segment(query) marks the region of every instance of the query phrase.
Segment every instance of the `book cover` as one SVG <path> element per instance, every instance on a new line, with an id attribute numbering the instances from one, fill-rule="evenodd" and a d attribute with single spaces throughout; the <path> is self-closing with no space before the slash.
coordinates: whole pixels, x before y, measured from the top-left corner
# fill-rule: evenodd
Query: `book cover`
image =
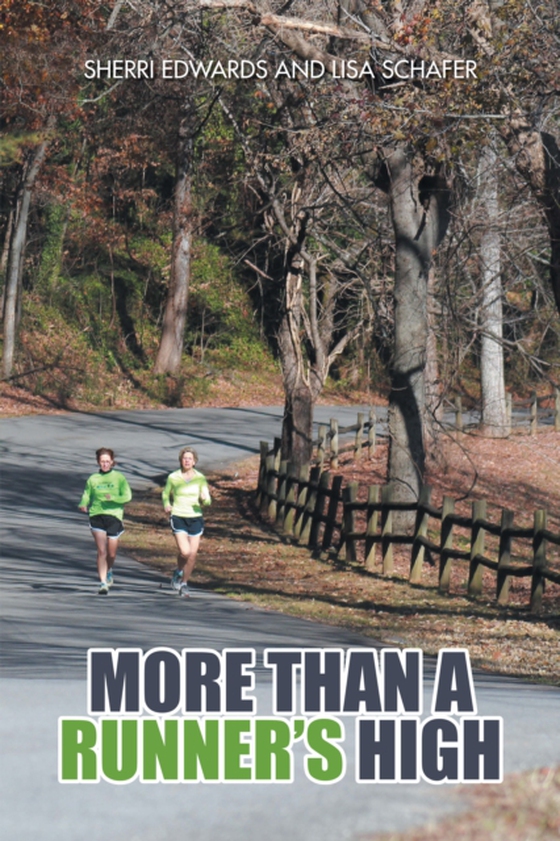
<path id="1" fill-rule="evenodd" d="M 558 372 L 559 242 L 558 12 L 553 3 L 358 0 L 270 3 L 240 0 L 3 2 L 0 11 L 2 101 L 0 155 L 3 306 L 3 418 L 2 711 L 3 832 L 16 838 L 164 841 L 186 831 L 205 838 L 336 839 L 429 837 L 430 827 L 482 836 L 496 820 L 498 837 L 555 837 L 559 827 L 558 544 L 557 430 L 560 426 Z"/>

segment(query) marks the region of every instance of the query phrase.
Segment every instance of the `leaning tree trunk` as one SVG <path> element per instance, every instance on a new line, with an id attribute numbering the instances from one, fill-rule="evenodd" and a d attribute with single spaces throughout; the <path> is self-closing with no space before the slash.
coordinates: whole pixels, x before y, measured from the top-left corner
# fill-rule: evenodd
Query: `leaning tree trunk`
<path id="1" fill-rule="evenodd" d="M 179 371 L 182 358 L 187 311 L 187 306 L 191 269 L 191 259 L 193 231 L 192 182 L 193 148 L 193 137 L 190 116 L 190 112 L 184 119 L 180 129 L 176 179 L 174 193 L 172 258 L 169 286 L 163 320 L 162 335 L 153 371 L 158 374 L 168 373 L 173 374 Z"/>
<path id="2" fill-rule="evenodd" d="M 498 194 L 497 155 L 493 146 L 486 146 L 482 153 L 479 166 L 479 209 L 482 234 L 480 245 L 482 296 L 480 311 L 482 422 L 484 432 L 487 436 L 498 438 L 509 435 L 504 376 L 502 291 L 501 274 Z"/>
<path id="3" fill-rule="evenodd" d="M 389 480 L 393 488 L 394 499 L 401 501 L 417 500 L 424 474 L 426 455 L 425 445 L 426 409 L 425 373 L 428 331 L 427 301 L 429 272 L 433 253 L 444 234 L 448 223 L 449 192 L 444 181 L 436 176 L 425 176 L 418 181 L 415 176 L 411 152 L 404 147 L 398 147 L 385 159 L 389 180 L 389 197 L 396 245 L 394 298 L 395 302 L 395 333 L 389 409 L 390 450 L 389 455 Z M 412 518 L 406 516 L 398 518 L 401 529 L 407 526 Z"/>
<path id="4" fill-rule="evenodd" d="M 519 120 L 514 120 L 503 128 L 503 135 L 518 170 L 527 181 L 542 210 L 548 229 L 550 244 L 550 281 L 557 308 L 560 313 L 560 148 L 554 136 L 545 132 L 540 132 Z"/>
<path id="5" fill-rule="evenodd" d="M 8 378 L 12 375 L 16 342 L 17 324 L 18 300 L 21 294 L 21 284 L 28 222 L 32 193 L 47 147 L 47 139 L 30 152 L 24 165 L 16 202 L 15 215 L 8 255 L 3 317 L 4 327 L 4 337 L 2 367 L 4 377 Z"/>
<path id="6" fill-rule="evenodd" d="M 284 413 L 282 427 L 282 457 L 300 467 L 311 460 L 313 446 L 313 421 L 314 397 L 311 386 L 306 374 L 302 345 L 301 330 L 303 299 L 302 301 L 302 273 L 304 262 L 300 252 L 289 254 L 285 279 L 284 304 L 278 332 L 278 343 L 282 368 L 285 397 Z"/>

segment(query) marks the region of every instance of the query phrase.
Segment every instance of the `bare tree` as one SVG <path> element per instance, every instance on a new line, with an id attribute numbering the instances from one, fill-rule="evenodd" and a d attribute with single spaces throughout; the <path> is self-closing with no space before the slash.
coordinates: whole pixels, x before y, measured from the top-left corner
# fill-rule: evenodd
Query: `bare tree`
<path id="1" fill-rule="evenodd" d="M 478 190 L 480 223 L 482 230 L 480 243 L 481 279 L 482 296 L 480 311 L 482 420 L 485 433 L 491 437 L 506 437 L 509 433 L 509 427 L 505 395 L 504 357 L 503 348 L 503 321 L 499 217 L 498 192 L 498 158 L 495 148 L 490 144 L 483 148 L 480 158 L 478 173 Z"/>
<path id="2" fill-rule="evenodd" d="M 533 140 L 530 120 L 516 118 L 510 103 L 535 106 L 535 86 L 545 98 L 554 96 L 553 81 L 515 66 L 509 58 L 502 71 L 496 69 L 496 53 L 503 48 L 506 27 L 522 52 L 534 49 L 528 38 L 532 22 L 547 53 L 548 66 L 554 66 L 554 12 L 517 7 L 510 20 L 504 16 L 500 3 L 484 2 L 436 9 L 438 42 L 428 40 L 423 33 L 434 30 L 433 8 L 422 0 L 373 6 L 363 0 L 340 0 L 336 20 L 324 20 L 324 12 L 314 7 L 297 17 L 288 17 L 286 7 L 276 14 L 262 3 L 239 0 L 199 0 L 204 8 L 248 9 L 254 23 L 263 26 L 299 58 L 320 61 L 340 78 L 340 55 L 363 54 L 363 44 L 369 43 L 372 63 L 379 68 L 381 57 L 436 62 L 469 54 L 486 67 L 491 81 L 486 87 L 482 101 L 476 86 L 454 87 L 452 95 L 430 84 L 403 82 L 388 85 L 377 76 L 371 80 L 378 98 L 365 118 L 364 134 L 370 133 L 369 148 L 383 159 L 387 179 L 375 182 L 388 192 L 395 234 L 395 347 L 391 401 L 392 434 L 390 475 L 399 487 L 398 493 L 413 497 L 417 493 L 425 462 L 425 437 L 426 291 L 432 256 L 446 229 L 449 189 L 441 167 L 442 159 L 453 158 L 457 135 L 462 131 L 469 137 L 469 119 L 474 117 L 480 127 L 486 120 L 500 124 L 509 144 L 539 197 L 551 232 L 551 279 L 555 288 L 558 259 L 558 186 L 557 147 L 541 130 Z M 362 83 L 339 82 L 339 94 L 359 102 L 356 115 L 368 100 Z M 423 174 L 413 167 L 412 160 L 421 161 L 423 149 L 425 166 Z M 462 114 L 457 107 L 457 98 L 462 102 Z M 393 92 L 398 92 L 400 102 L 394 100 Z"/>
<path id="3" fill-rule="evenodd" d="M 282 456 L 300 465 L 309 461 L 312 451 L 314 406 L 323 388 L 334 361 L 365 327 L 353 318 L 351 302 L 362 293 L 358 291 L 358 261 L 342 248 L 343 237 L 337 232 L 337 223 L 344 229 L 344 211 L 336 184 L 344 191 L 345 200 L 349 202 L 348 166 L 342 173 L 333 164 L 321 163 L 313 150 L 313 141 L 320 143 L 323 132 L 322 123 L 308 111 L 302 140 L 290 107 L 296 93 L 301 101 L 306 92 L 289 85 L 282 90 L 272 83 L 268 90 L 280 116 L 277 126 L 269 117 L 262 134 L 256 132 L 249 136 L 243 132 L 232 108 L 221 99 L 222 107 L 236 130 L 249 171 L 246 177 L 251 194 L 260 197 L 258 210 L 266 234 L 267 292 L 277 305 L 276 337 L 283 378 L 285 402 L 282 432 Z"/>
<path id="4" fill-rule="evenodd" d="M 412 149 L 400 146 L 384 154 L 384 167 L 377 179 L 377 184 L 388 191 L 395 238 L 395 270 L 394 289 L 395 311 L 395 332 L 389 416 L 390 447 L 389 478 L 394 485 L 396 498 L 403 500 L 417 497 L 424 473 L 426 457 L 427 404 L 425 375 L 428 343 L 428 285 L 433 255 L 445 234 L 449 221 L 450 192 L 445 179 L 437 175 L 420 175 L 416 169 Z"/>
<path id="5" fill-rule="evenodd" d="M 173 200 L 173 229 L 170 277 L 163 320 L 161 339 L 153 371 L 158 374 L 169 373 L 177 373 L 180 369 L 183 351 L 189 287 L 190 282 L 194 225 L 194 216 L 192 198 L 193 147 L 194 143 L 193 108 L 187 99 L 178 133 L 176 170 Z"/>
<path id="6" fill-rule="evenodd" d="M 3 356 L 2 360 L 3 376 L 9 379 L 13 369 L 17 327 L 18 300 L 21 294 L 21 285 L 30 206 L 33 190 L 47 149 L 48 139 L 46 138 L 28 152 L 24 160 L 15 201 L 14 218 L 9 244 L 3 318 L 4 330 Z"/>

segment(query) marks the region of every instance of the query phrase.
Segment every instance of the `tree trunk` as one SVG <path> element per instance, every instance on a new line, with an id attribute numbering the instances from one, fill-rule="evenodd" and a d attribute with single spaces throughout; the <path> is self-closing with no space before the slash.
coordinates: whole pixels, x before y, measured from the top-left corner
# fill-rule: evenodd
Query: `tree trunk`
<path id="1" fill-rule="evenodd" d="M 428 281 L 432 254 L 444 235 L 448 222 L 449 191 L 443 180 L 436 176 L 425 176 L 416 183 L 411 153 L 403 146 L 393 150 L 386 160 L 389 183 L 389 196 L 396 244 L 394 297 L 395 301 L 395 334 L 389 414 L 390 451 L 389 456 L 389 480 L 393 486 L 394 500 L 409 501 L 417 499 L 425 468 L 426 389 L 425 377 L 428 331 L 427 303 Z M 410 524 L 410 516 L 398 517 L 400 529 Z"/>
<path id="2" fill-rule="evenodd" d="M 8 261 L 10 245 L 15 213 L 14 207 L 10 208 L 10 209 L 6 226 L 5 235 L 2 251 L 2 254 L 0 258 L 0 276 L 4 277 L 6 272 Z M 3 304 L 2 306 L 2 312 L 3 310 Z"/>
<path id="3" fill-rule="evenodd" d="M 314 398 L 308 385 L 300 381 L 293 389 L 286 391 L 282 429 L 282 457 L 290 461 L 300 467 L 311 460 L 313 447 L 313 426 Z"/>
<path id="4" fill-rule="evenodd" d="M 426 461 L 434 466 L 442 464 L 439 442 L 443 418 L 443 390 L 440 376 L 437 343 L 438 317 L 435 293 L 436 289 L 436 276 L 433 266 L 429 272 L 428 278 L 427 301 L 427 330 L 428 328 L 426 351 L 425 381 L 426 403 L 424 438 L 424 445 L 426 456 Z"/>
<path id="5" fill-rule="evenodd" d="M 303 299 L 302 283 L 303 259 L 297 248 L 293 248 L 288 251 L 284 293 L 284 307 L 278 331 L 278 343 L 282 368 L 285 397 L 285 403 L 282 427 L 282 458 L 291 461 L 299 467 L 310 461 L 312 455 L 313 439 L 313 410 L 316 397 L 306 375 L 302 344 L 301 330 Z"/>
<path id="6" fill-rule="evenodd" d="M 500 249 L 500 236 L 498 224 L 498 199 L 497 154 L 492 146 L 488 146 L 483 149 L 479 165 L 479 194 L 482 234 L 480 245 L 482 296 L 480 315 L 481 343 L 481 369 L 482 423 L 484 432 L 487 436 L 496 438 L 505 437 L 509 434 L 504 377 L 502 293 Z"/>
<path id="7" fill-rule="evenodd" d="M 4 340 L 2 365 L 4 378 L 8 378 L 12 375 L 17 333 L 17 326 L 18 300 L 21 294 L 21 285 L 29 212 L 33 188 L 46 152 L 47 144 L 46 139 L 29 153 L 24 165 L 16 200 L 15 217 L 11 238 L 7 264 L 3 317 L 4 325 Z"/>
<path id="8" fill-rule="evenodd" d="M 191 259 L 193 232 L 192 186 L 193 136 L 189 112 L 183 121 L 180 131 L 177 170 L 174 194 L 172 258 L 169 286 L 164 315 L 161 341 L 153 371 L 158 374 L 168 373 L 173 374 L 180 370 L 183 350 L 191 267 Z"/>

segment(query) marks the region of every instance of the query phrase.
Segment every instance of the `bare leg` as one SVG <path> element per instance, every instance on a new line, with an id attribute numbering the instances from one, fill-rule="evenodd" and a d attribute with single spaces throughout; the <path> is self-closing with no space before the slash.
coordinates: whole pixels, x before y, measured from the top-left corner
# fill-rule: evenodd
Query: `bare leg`
<path id="1" fill-rule="evenodd" d="M 199 546 L 200 542 L 201 536 L 191 537 L 193 536 L 189 537 L 190 551 L 188 560 L 185 567 L 184 574 L 184 580 L 188 581 L 193 571 L 195 564 Z"/>
<path id="2" fill-rule="evenodd" d="M 190 536 L 185 533 L 175 533 L 174 536 L 177 544 L 178 552 L 177 561 L 178 567 L 183 573 L 183 583 L 187 583 L 193 571 L 200 542 L 201 535 L 194 537 Z"/>
<path id="3" fill-rule="evenodd" d="M 118 548 L 118 538 L 114 537 L 108 537 L 107 542 L 107 571 L 111 571 L 115 562 Z"/>
<path id="4" fill-rule="evenodd" d="M 108 545 L 109 541 L 105 532 L 96 530 L 92 532 L 97 549 L 97 568 L 100 581 L 102 582 L 106 581 L 107 573 L 109 568 L 108 563 Z"/>

